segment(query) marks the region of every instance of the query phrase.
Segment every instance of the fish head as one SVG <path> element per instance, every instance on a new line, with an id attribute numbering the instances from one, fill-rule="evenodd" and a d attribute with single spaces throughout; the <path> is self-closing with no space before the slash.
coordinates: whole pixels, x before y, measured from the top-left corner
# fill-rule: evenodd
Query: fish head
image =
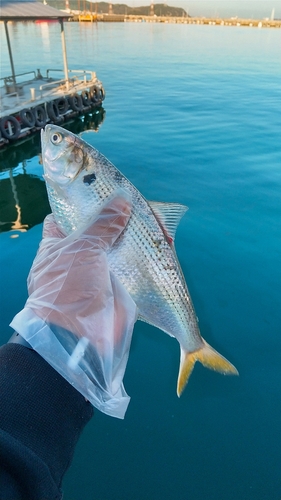
<path id="1" fill-rule="evenodd" d="M 59 226 L 67 235 L 81 225 L 87 223 L 93 216 L 94 211 L 101 205 L 104 197 L 104 188 L 102 185 L 104 177 L 104 165 L 100 158 L 100 153 L 80 138 L 67 130 L 54 124 L 48 124 L 41 132 L 42 153 L 44 173 L 51 209 Z"/>
<path id="2" fill-rule="evenodd" d="M 83 142 L 78 137 L 59 126 L 49 124 L 41 132 L 42 151 L 44 171 L 44 178 L 54 184 L 62 188 L 72 182 L 79 174 L 82 170 L 87 170 L 88 156 L 83 146 Z"/>

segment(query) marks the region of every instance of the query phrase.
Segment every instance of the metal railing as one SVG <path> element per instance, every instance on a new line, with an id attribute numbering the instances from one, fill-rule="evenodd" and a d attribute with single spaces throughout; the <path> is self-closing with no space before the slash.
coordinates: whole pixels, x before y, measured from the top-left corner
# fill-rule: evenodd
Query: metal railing
<path id="1" fill-rule="evenodd" d="M 91 78 L 89 79 L 91 80 L 95 80 L 96 78 L 96 73 L 89 70 L 77 70 L 69 69 L 68 71 L 69 75 L 70 73 L 83 74 L 84 76 L 84 81 L 87 74 L 89 74 Z M 47 78 L 50 78 L 49 73 L 52 72 L 62 72 L 65 70 L 61 69 L 53 69 L 49 68 L 46 72 Z"/>
<path id="2" fill-rule="evenodd" d="M 49 77 L 49 72 L 63 72 L 63 69 L 47 69 L 46 73 L 47 77 L 48 79 Z"/>
<path id="3" fill-rule="evenodd" d="M 15 77 L 15 78 L 26 75 L 31 74 L 35 75 L 34 76 L 34 80 L 36 77 L 36 72 L 34 71 L 28 71 L 30 72 L 25 72 L 20 74 L 16 74 Z M 0 80 L 4 80 L 6 83 L 6 81 L 9 82 L 13 82 L 14 80 L 13 81 L 13 77 L 12 75 L 10 76 L 0 78 Z"/>
<path id="4" fill-rule="evenodd" d="M 40 85 L 39 90 L 41 91 L 45 89 L 47 87 L 51 87 L 56 85 L 60 83 L 65 85 L 66 81 L 65 79 L 60 79 L 62 80 L 57 80 Z"/>

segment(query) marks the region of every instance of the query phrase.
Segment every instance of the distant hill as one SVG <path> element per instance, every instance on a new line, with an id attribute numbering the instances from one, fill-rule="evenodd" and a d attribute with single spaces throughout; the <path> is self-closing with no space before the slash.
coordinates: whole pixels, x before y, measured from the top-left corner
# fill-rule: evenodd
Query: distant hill
<path id="1" fill-rule="evenodd" d="M 109 9 L 110 3 L 106 2 L 91 2 L 84 0 L 69 0 L 70 10 L 90 10 L 92 6 L 92 11 L 100 14 L 104 14 L 109 13 Z M 146 6 L 136 7 L 130 7 L 125 4 L 116 4 L 112 3 L 112 13 L 118 15 L 141 15 L 145 16 L 150 15 L 150 11 L 151 9 L 150 5 Z M 184 9 L 176 7 L 169 6 L 166 4 L 154 4 L 154 12 L 155 16 L 188 17 L 188 15 Z M 47 4 L 58 9 L 65 10 L 65 0 L 47 0 Z"/>
<path id="2" fill-rule="evenodd" d="M 136 15 L 150 15 L 151 8 L 150 5 L 146 6 L 136 7 L 130 7 L 124 4 L 112 4 L 113 13 L 119 14 Z M 185 10 L 181 8 L 169 6 L 166 4 L 154 4 L 154 14 L 157 16 L 162 16 L 183 17 L 187 17 L 187 14 Z"/>

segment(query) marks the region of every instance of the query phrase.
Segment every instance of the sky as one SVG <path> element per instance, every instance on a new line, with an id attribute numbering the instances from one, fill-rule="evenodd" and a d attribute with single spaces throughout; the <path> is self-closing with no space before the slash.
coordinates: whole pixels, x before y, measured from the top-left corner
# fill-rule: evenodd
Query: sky
<path id="1" fill-rule="evenodd" d="M 167 5 L 182 7 L 192 16 L 203 16 L 234 17 L 257 18 L 262 19 L 267 17 L 270 18 L 274 8 L 274 17 L 281 19 L 281 0 L 166 0 Z M 126 3 L 127 5 L 135 7 L 150 4 L 151 0 L 113 0 L 113 3 Z M 165 0 L 154 0 L 154 3 L 165 3 Z"/>

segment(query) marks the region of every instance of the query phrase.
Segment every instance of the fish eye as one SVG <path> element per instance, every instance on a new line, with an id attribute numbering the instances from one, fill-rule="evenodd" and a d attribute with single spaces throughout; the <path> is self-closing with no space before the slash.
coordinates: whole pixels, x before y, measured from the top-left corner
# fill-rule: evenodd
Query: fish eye
<path id="1" fill-rule="evenodd" d="M 55 145 L 59 144 L 62 140 L 63 139 L 62 135 L 58 132 L 54 133 L 53 133 L 51 137 L 51 142 Z"/>

